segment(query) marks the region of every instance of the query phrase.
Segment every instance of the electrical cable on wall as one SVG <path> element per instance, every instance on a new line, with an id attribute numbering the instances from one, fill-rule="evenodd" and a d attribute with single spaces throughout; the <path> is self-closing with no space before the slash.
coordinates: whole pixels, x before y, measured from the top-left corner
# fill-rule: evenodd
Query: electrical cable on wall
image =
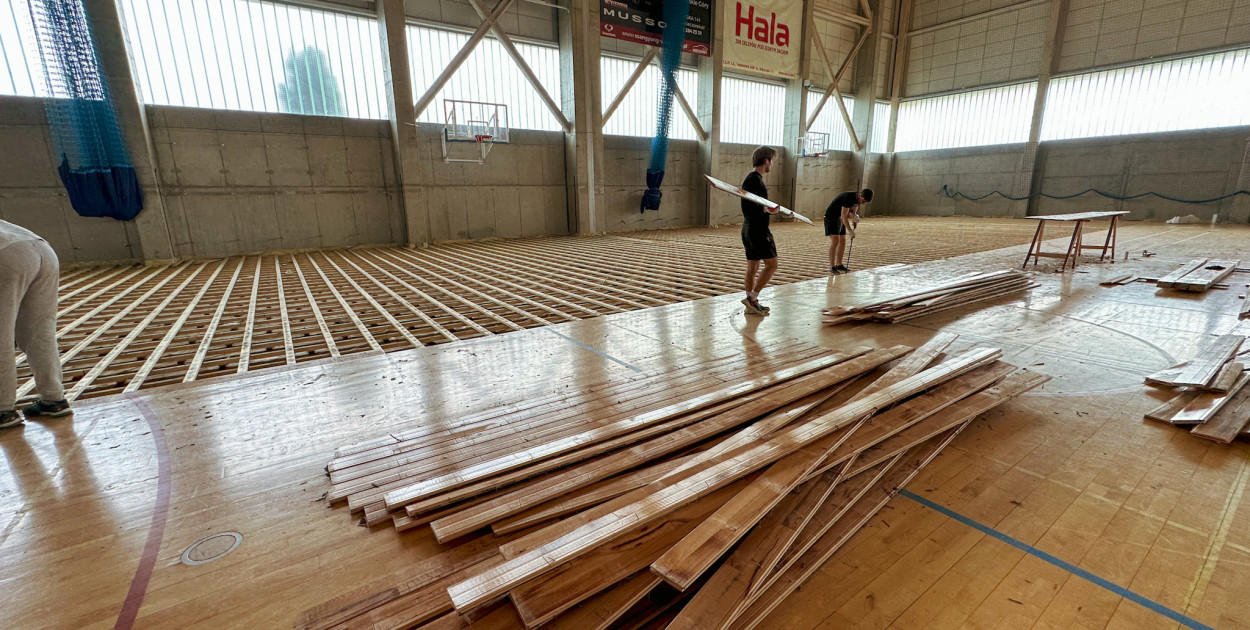
<path id="1" fill-rule="evenodd" d="M 667 0 L 664 4 L 663 15 L 664 21 L 660 59 L 661 81 L 661 92 L 658 106 L 656 134 L 652 141 L 650 162 L 646 176 L 647 189 L 642 196 L 640 211 L 659 210 L 662 194 L 659 188 L 664 178 L 673 101 L 676 83 L 676 70 L 679 65 L 686 33 L 686 24 L 690 8 L 688 0 Z"/>
<path id="2" fill-rule="evenodd" d="M 75 211 L 84 217 L 109 217 L 120 220 L 132 220 L 142 208 L 143 198 L 135 170 L 128 156 L 109 89 L 103 73 L 82 0 L 31 0 L 30 7 L 46 83 L 50 97 L 44 103 L 56 153 L 62 159 L 58 171 Z"/>
<path id="3" fill-rule="evenodd" d="M 979 201 L 991 196 L 996 195 L 1012 201 L 1020 201 L 1035 198 L 1044 198 L 1060 200 L 1070 199 L 1091 193 L 1113 200 L 1131 200 L 1151 196 L 1170 201 L 1188 204 L 1203 204 L 1216 202 L 1242 195 L 1250 195 L 1250 190 L 1240 190 L 1213 198 L 1192 200 L 1178 198 L 1154 192 L 1148 192 L 1125 196 L 1117 195 L 1091 188 L 1071 195 L 1054 195 L 1040 192 L 1022 196 L 1011 196 L 995 190 L 980 196 L 971 197 L 961 192 L 952 192 L 948 185 L 943 184 L 941 193 L 950 199 L 961 198 L 971 201 Z"/>

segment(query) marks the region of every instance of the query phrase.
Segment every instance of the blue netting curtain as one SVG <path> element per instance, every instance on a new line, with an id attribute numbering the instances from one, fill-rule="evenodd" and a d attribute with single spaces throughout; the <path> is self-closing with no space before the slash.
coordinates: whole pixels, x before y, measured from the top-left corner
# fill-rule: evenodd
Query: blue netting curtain
<path id="1" fill-rule="evenodd" d="M 134 168 L 128 157 L 107 83 L 100 69 L 99 59 L 82 0 L 29 0 L 32 18 L 49 94 L 46 107 L 55 150 L 62 160 L 58 170 L 76 213 L 90 217 L 109 217 L 120 220 L 132 220 L 142 208 L 143 199 Z"/>
<path id="2" fill-rule="evenodd" d="M 657 111 L 657 130 L 651 146 L 651 157 L 646 176 L 647 189 L 641 199 L 641 211 L 659 210 L 662 194 L 659 188 L 664 178 L 671 120 L 673 95 L 676 82 L 676 70 L 679 64 L 686 33 L 686 24 L 689 12 L 689 0 L 665 0 L 663 7 L 664 26 L 661 36 L 662 41 L 660 59 L 662 85 Z"/>

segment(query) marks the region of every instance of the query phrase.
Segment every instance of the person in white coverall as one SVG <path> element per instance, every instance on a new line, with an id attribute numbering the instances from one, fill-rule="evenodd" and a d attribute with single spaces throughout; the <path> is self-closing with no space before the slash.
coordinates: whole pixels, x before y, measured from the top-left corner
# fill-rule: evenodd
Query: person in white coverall
<path id="1" fill-rule="evenodd" d="M 56 338 L 56 318 L 59 278 L 59 260 L 49 244 L 31 231 L 0 219 L 0 429 L 21 425 L 25 417 L 59 417 L 72 413 L 62 385 L 62 372 Z M 26 353 L 35 381 L 39 399 L 19 412 L 15 409 L 17 381 L 15 347 Z"/>

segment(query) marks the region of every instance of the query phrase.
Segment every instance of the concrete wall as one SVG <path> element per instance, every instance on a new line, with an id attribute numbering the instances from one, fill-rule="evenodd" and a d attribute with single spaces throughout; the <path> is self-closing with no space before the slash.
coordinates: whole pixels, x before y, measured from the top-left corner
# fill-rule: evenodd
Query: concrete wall
<path id="1" fill-rule="evenodd" d="M 1041 191 L 1064 196 L 1093 187 L 1122 197 L 1151 191 L 1182 199 L 1212 198 L 1237 191 L 1250 135 L 1250 127 L 1229 129 L 1066 141 L 1042 144 L 1037 168 L 1041 174 Z M 1218 212 L 1222 219 L 1245 223 L 1249 217 L 1233 211 L 1233 199 L 1202 205 L 1186 204 L 1150 197 L 1128 201 L 1118 201 L 1091 194 L 1071 200 L 1038 199 L 1036 214 L 1055 214 L 1080 211 L 1129 210 L 1131 220 L 1148 219 L 1165 220 L 1175 216 L 1192 214 L 1205 221 Z"/>
<path id="2" fill-rule="evenodd" d="M 1250 127 L 1230 129 L 1139 135 L 1051 142 L 1041 144 L 1036 169 L 1038 190 L 1051 195 L 1069 195 L 1093 188 L 1121 197 L 1150 192 L 1186 199 L 1213 198 L 1237 191 L 1250 136 Z M 998 196 L 979 201 L 950 200 L 941 194 L 943 184 L 974 198 L 994 190 L 1009 191 L 1024 154 L 1022 144 L 894 154 L 892 161 L 889 196 L 880 211 L 892 214 L 915 214 L 985 216 L 1010 216 L 1022 208 Z M 1070 200 L 1038 199 L 1032 203 L 1028 214 L 1055 214 L 1090 211 L 1129 210 L 1129 220 L 1165 220 L 1175 216 L 1192 214 L 1205 221 L 1218 212 L 1223 220 L 1250 221 L 1244 208 L 1234 210 L 1234 199 L 1200 205 L 1179 203 L 1151 197 L 1121 202 L 1090 193 Z"/>
<path id="3" fill-rule="evenodd" d="M 923 33 L 911 37 L 904 93 L 907 97 L 1034 77 L 1039 75 L 1044 34 L 1050 8 L 1048 2 Z M 919 29 L 947 22 L 1011 4 L 1013 0 L 917 0 L 913 14 L 912 29 Z"/>
<path id="4" fill-rule="evenodd" d="M 258 251 L 390 243 L 402 240 L 401 216 L 394 197 L 395 189 L 389 131 L 384 121 L 149 106 L 148 115 L 157 151 L 157 162 L 172 238 L 178 256 L 219 256 Z"/>
<path id="5" fill-rule="evenodd" d="M 444 163 L 439 138 L 441 125 L 420 124 L 426 141 L 421 144 L 424 153 L 421 160 L 432 239 L 438 241 L 502 237 L 506 238 L 547 234 L 568 234 L 568 221 L 565 181 L 565 158 L 562 133 L 518 130 L 510 131 L 510 144 L 496 144 L 483 164 Z M 458 149 L 474 147 L 462 145 Z"/>
<path id="6" fill-rule="evenodd" d="M 19 224 L 38 233 L 52 245 L 63 263 L 136 259 L 141 257 L 137 231 L 132 222 L 123 222 L 107 218 L 87 218 L 79 216 L 72 208 L 56 170 L 50 133 L 42 100 L 19 97 L 0 97 L 0 219 Z"/>
<path id="7" fill-rule="evenodd" d="M 997 196 L 978 202 L 948 198 L 941 193 L 943 185 L 972 196 L 977 196 L 994 190 L 1009 191 L 1024 154 L 1022 145 L 1004 145 L 995 147 L 983 147 L 899 153 L 893 155 L 886 197 L 880 205 L 874 203 L 873 213 L 884 214 L 965 215 L 970 216 L 1011 216 L 1011 203 Z"/>
<path id="8" fill-rule="evenodd" d="M 1059 71 L 1071 71 L 1124 62 L 1148 59 L 1155 56 L 1192 52 L 1250 42 L 1250 0 L 1070 0 L 1059 63 Z"/>
<path id="9" fill-rule="evenodd" d="M 646 188 L 645 177 L 650 158 L 650 138 L 618 136 L 605 136 L 604 202 L 607 206 L 605 231 L 673 228 L 699 224 L 702 213 L 698 205 L 697 187 L 706 185 L 698 168 L 698 145 L 696 141 L 670 140 L 664 181 L 661 188 L 663 194 L 660 211 L 640 212 L 640 201 Z"/>

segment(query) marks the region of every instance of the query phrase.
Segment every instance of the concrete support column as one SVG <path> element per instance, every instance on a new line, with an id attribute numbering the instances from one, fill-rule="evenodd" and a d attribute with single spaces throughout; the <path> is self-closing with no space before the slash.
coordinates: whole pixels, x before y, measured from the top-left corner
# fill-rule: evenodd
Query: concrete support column
<path id="1" fill-rule="evenodd" d="M 161 191 L 154 144 L 146 116 L 146 112 L 135 77 L 128 52 L 128 43 L 116 0 L 83 0 L 100 58 L 101 70 L 107 80 L 125 142 L 144 196 L 144 207 L 134 221 L 138 230 L 142 257 L 148 261 L 174 259 L 178 254 L 174 250 Z"/>
<path id="2" fill-rule="evenodd" d="M 701 125 L 708 134 L 708 139 L 700 144 L 698 165 L 701 172 L 731 183 L 738 183 L 746 171 L 736 172 L 722 166 L 720 134 L 721 114 L 720 110 L 724 39 L 722 27 L 726 1 L 713 2 L 711 21 L 713 25 L 713 38 L 711 44 L 711 56 L 698 58 L 698 85 L 697 116 Z M 705 184 L 698 187 L 698 207 L 701 213 L 700 222 L 705 225 L 714 225 L 726 221 L 729 217 L 740 216 L 740 208 L 735 198 L 712 190 Z"/>
<path id="3" fill-rule="evenodd" d="M 814 16 L 815 1 L 811 0 L 804 3 L 804 15 L 799 31 L 799 65 L 798 78 L 786 81 L 783 133 L 782 168 L 781 179 L 790 189 L 786 201 L 777 200 L 781 203 L 795 210 L 799 204 L 799 189 L 802 176 L 802 162 L 799 157 L 800 149 L 798 138 L 806 134 L 808 112 L 806 93 L 813 56 L 812 38 L 815 31 Z"/>
<path id="4" fill-rule="evenodd" d="M 385 84 L 394 157 L 394 177 L 404 225 L 404 239 L 407 245 L 424 246 L 430 242 L 431 224 L 423 184 L 428 178 L 424 172 L 421 156 L 423 138 L 416 124 L 413 95 L 412 75 L 409 65 L 406 19 L 403 0 L 376 0 L 376 6 Z"/>
<path id="5" fill-rule="evenodd" d="M 872 13 L 870 30 L 864 43 L 854 61 L 854 78 L 855 106 L 852 115 L 852 125 L 862 144 L 861 148 L 854 153 L 852 175 L 856 183 L 856 190 L 870 185 L 869 160 L 869 149 L 877 91 L 877 68 L 876 59 L 880 44 L 881 0 L 868 0 L 867 4 Z"/>
<path id="6" fill-rule="evenodd" d="M 588 234 L 602 231 L 606 224 L 605 205 L 603 201 L 603 177 L 604 151 L 602 127 L 602 111 L 600 59 L 601 55 L 599 3 L 572 2 L 568 11 L 558 11 L 561 64 L 561 108 L 565 116 L 572 124 L 572 131 L 565 133 L 566 184 L 570 234 Z"/>
<path id="7" fill-rule="evenodd" d="M 1057 68 L 1069 0 L 1051 0 L 1051 8 L 1041 57 L 1037 91 L 1035 98 L 1029 137 L 1018 167 L 1011 193 L 1012 197 L 1023 197 L 1039 190 L 1041 185 L 1038 159 L 1042 118 L 1045 110 L 1049 80 Z M 1031 198 L 1026 200 L 1011 202 L 1010 216 L 1022 217 L 1037 213 L 1037 200 Z"/>
<path id="8" fill-rule="evenodd" d="M 1232 223 L 1250 223 L 1250 195 L 1238 195 L 1232 199 L 1228 219 Z M 1237 183 L 1236 190 L 1250 190 L 1250 134 L 1245 141 L 1245 145 Z"/>

